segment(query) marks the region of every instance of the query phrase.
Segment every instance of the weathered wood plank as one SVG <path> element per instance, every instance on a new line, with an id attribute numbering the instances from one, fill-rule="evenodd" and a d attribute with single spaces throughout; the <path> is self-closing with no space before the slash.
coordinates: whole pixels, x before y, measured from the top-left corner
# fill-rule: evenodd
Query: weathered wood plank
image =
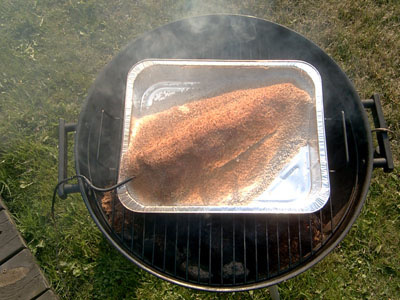
<path id="1" fill-rule="evenodd" d="M 6 207 L 1 196 L 0 197 L 0 210 L 5 209 L 6 209 Z"/>
<path id="2" fill-rule="evenodd" d="M 36 263 L 32 255 L 28 249 L 24 249 L 0 266 L 0 300 L 27 299 L 31 299 L 49 288 L 48 284 Z"/>
<path id="3" fill-rule="evenodd" d="M 59 299 L 52 290 L 47 290 L 44 294 L 37 298 L 36 300 L 55 300 Z"/>
<path id="4" fill-rule="evenodd" d="M 25 247 L 25 243 L 20 236 L 16 228 L 14 223 L 6 210 L 2 210 L 0 213 L 0 263 L 4 261 L 8 257 L 15 253 L 19 250 Z"/>

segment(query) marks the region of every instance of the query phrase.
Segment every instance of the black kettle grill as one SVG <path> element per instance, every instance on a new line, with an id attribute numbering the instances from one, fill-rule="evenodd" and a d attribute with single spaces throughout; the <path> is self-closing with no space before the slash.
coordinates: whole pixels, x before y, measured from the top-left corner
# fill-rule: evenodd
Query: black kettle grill
<path id="1" fill-rule="evenodd" d="M 280 215 L 262 214 L 154 214 L 135 213 L 124 208 L 112 193 L 105 207 L 103 193 L 94 191 L 80 179 L 78 185 L 62 184 L 58 194 L 63 197 L 72 192 L 80 192 L 92 218 L 111 244 L 136 265 L 161 278 L 186 287 L 210 291 L 240 291 L 270 286 L 300 274 L 324 258 L 346 235 L 359 214 L 367 194 L 373 168 L 383 168 L 387 172 L 393 170 L 393 162 L 379 95 L 375 95 L 370 99 L 361 101 L 352 84 L 335 62 L 317 46 L 299 34 L 277 24 L 251 17 L 232 15 L 211 15 L 186 19 L 169 24 L 147 33 L 129 44 L 102 71 L 90 90 L 77 124 L 67 124 L 60 120 L 60 181 L 66 177 L 66 143 L 67 133 L 75 130 L 75 166 L 77 174 L 86 176 L 95 186 L 110 186 L 117 182 L 121 146 L 124 97 L 128 70 L 136 63 L 146 58 L 179 59 L 277 60 L 301 60 L 310 63 L 318 70 L 322 77 L 326 134 L 330 175 L 331 194 L 328 202 L 320 211 L 310 214 Z M 372 134 L 365 109 L 370 109 L 374 116 L 380 155 L 373 154 Z"/>

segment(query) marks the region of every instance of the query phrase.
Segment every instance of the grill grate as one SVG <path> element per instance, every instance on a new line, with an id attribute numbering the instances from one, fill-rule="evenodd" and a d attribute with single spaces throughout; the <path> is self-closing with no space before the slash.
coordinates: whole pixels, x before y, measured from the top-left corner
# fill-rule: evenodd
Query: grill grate
<path id="1" fill-rule="evenodd" d="M 334 215 L 340 220 L 340 212 L 334 212 L 331 199 L 324 209 L 316 213 L 304 215 L 284 215 L 284 217 L 276 215 L 212 215 L 188 214 L 183 216 L 170 214 L 165 215 L 134 213 L 127 210 L 118 203 L 118 199 L 114 196 L 112 202 L 112 210 L 108 218 L 112 233 L 116 235 L 123 246 L 135 257 L 143 261 L 155 269 L 164 273 L 189 282 L 219 286 L 248 284 L 268 280 L 293 269 L 316 253 L 336 230 L 340 222 L 334 220 Z M 97 194 L 97 203 L 101 204 L 102 194 Z"/>
<path id="2" fill-rule="evenodd" d="M 111 212 L 107 216 L 107 211 L 102 203 L 103 194 L 96 193 L 97 204 L 101 207 L 113 233 L 124 247 L 135 257 L 142 260 L 152 267 L 167 274 L 189 282 L 219 286 L 248 284 L 268 280 L 292 269 L 311 257 L 321 248 L 340 225 L 340 221 L 347 212 L 350 202 L 340 209 L 333 206 L 331 198 L 326 206 L 316 213 L 301 215 L 245 215 L 213 215 L 187 214 L 183 219 L 181 215 L 167 214 L 163 215 L 153 214 L 133 213 L 122 206 L 115 194 L 112 194 Z M 341 177 L 343 173 L 354 167 L 349 159 L 354 154 L 349 150 L 351 142 L 352 132 L 343 127 L 342 140 L 345 149 L 342 153 L 345 163 L 338 159 L 339 165 L 331 169 L 331 176 L 333 181 Z M 111 120 L 121 122 L 120 118 L 112 116 L 102 108 L 100 126 L 97 131 L 98 135 L 96 161 L 104 143 L 100 140 L 108 134 L 104 130 L 103 121 L 105 114 Z M 345 124 L 345 115 L 342 110 L 338 116 L 327 118 L 327 128 L 330 123 Z M 109 170 L 115 170 L 119 167 L 115 165 Z M 173 242 L 173 246 L 167 244 Z"/>
<path id="3" fill-rule="evenodd" d="M 196 35 L 212 36 L 201 44 L 193 40 L 194 33 L 181 24 L 173 28 L 181 35 L 186 35 L 186 42 L 174 45 L 180 52 L 165 49 L 158 55 L 147 53 L 146 39 L 139 40 L 143 45 L 136 44 L 135 54 L 122 53 L 129 61 L 123 59 L 112 62 L 122 75 L 115 75 L 113 69 L 109 69 L 97 84 L 108 83 L 107 78 L 111 78 L 112 92 L 94 89 L 90 95 L 85 115 L 80 121 L 76 154 L 78 158 L 77 171 L 87 176 L 96 186 L 106 186 L 117 182 L 118 166 L 120 149 L 109 145 L 121 145 L 121 137 L 114 132 L 122 133 L 122 120 L 124 85 L 123 76 L 129 66 L 149 56 L 163 58 L 252 59 L 298 59 L 308 61 L 317 67 L 323 78 L 324 91 L 325 120 L 330 174 L 331 196 L 327 204 L 317 213 L 297 215 L 216 214 L 152 214 L 134 213 L 125 209 L 113 193 L 107 195 L 86 190 L 88 207 L 95 215 L 99 226 L 113 242 L 127 257 L 162 277 L 190 286 L 216 290 L 228 287 L 254 286 L 258 283 L 271 282 L 297 270 L 312 261 L 331 244 L 344 229 L 343 224 L 347 225 L 359 200 L 360 190 L 358 175 L 363 178 L 366 166 L 359 161 L 368 153 L 359 146 L 364 133 L 359 132 L 360 120 L 347 119 L 353 112 L 346 102 L 352 93 L 341 78 L 342 74 L 322 51 L 304 39 L 276 25 L 250 18 L 236 17 L 243 29 L 231 34 L 219 35 L 220 39 L 214 39 L 219 30 L 232 30 L 239 24 L 232 25 L 229 17 L 218 16 L 203 23 L 212 28 L 202 31 L 195 25 Z M 164 35 L 156 31 L 148 41 L 162 39 Z M 249 34 L 253 35 L 254 27 L 257 33 L 256 39 L 248 39 Z M 343 83 L 338 90 L 334 83 L 335 79 Z M 207 44 L 212 40 L 217 40 L 221 43 Z M 337 77 L 328 80 L 326 74 Z M 307 59 L 311 52 L 314 60 Z M 105 196 L 112 200 L 106 203 Z"/>

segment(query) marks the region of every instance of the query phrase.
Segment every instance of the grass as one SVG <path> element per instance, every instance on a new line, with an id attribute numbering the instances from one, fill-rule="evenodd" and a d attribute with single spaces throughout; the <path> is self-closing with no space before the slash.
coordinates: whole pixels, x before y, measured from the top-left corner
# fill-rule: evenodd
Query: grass
<path id="1" fill-rule="evenodd" d="M 57 180 L 57 118 L 62 117 L 69 121 L 76 121 L 88 89 L 101 69 L 128 41 L 153 28 L 184 17 L 218 12 L 248 14 L 277 22 L 301 33 L 316 43 L 335 59 L 354 83 L 361 97 L 368 97 L 374 92 L 381 92 L 386 119 L 393 133 L 392 145 L 396 165 L 399 166 L 400 142 L 400 2 L 387 0 L 274 1 L 239 0 L 229 1 L 160 1 L 50 0 L 33 1 L 19 0 L 1 0 L 0 8 L 0 191 L 16 221 L 19 229 L 60 297 L 67 299 L 262 299 L 270 297 L 266 289 L 240 293 L 218 294 L 193 291 L 162 281 L 132 265 L 107 243 L 91 219 L 80 196 L 73 196 L 57 202 L 58 232 L 54 229 L 49 217 L 51 194 Z M 279 286 L 282 299 L 398 299 L 400 294 L 400 237 L 400 170 L 398 166 L 392 174 L 375 171 L 367 200 L 360 216 L 347 237 L 334 251 L 315 267 Z M 59 260 L 55 255 L 56 246 L 60 249 Z"/>

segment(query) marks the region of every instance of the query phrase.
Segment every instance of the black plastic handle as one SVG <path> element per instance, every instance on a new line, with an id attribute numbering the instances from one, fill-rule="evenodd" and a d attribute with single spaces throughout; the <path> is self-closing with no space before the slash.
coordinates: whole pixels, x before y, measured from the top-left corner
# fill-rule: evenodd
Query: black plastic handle
<path id="1" fill-rule="evenodd" d="M 371 109 L 374 121 L 375 128 L 371 131 L 376 132 L 379 150 L 378 153 L 375 153 L 373 164 L 374 168 L 383 168 L 385 172 L 392 172 L 394 168 L 393 160 L 388 133 L 390 131 L 387 127 L 386 121 L 385 121 L 379 94 L 374 94 L 371 99 L 361 100 L 365 108 Z"/>
<path id="2" fill-rule="evenodd" d="M 67 178 L 67 172 L 68 150 L 68 133 L 76 131 L 76 124 L 66 124 L 64 119 L 59 118 L 59 153 L 58 176 L 58 181 L 61 182 Z M 57 192 L 60 198 L 65 199 L 69 193 L 74 193 L 79 192 L 79 184 L 67 184 L 65 183 L 60 185 Z"/>

